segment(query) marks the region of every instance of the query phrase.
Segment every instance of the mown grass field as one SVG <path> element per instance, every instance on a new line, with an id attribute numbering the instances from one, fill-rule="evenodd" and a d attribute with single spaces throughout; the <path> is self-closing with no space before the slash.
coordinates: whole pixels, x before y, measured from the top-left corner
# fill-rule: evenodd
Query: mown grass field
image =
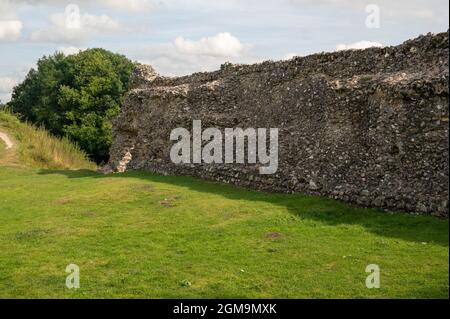
<path id="1" fill-rule="evenodd" d="M 333 200 L 307 196 L 260 193 L 185 177 L 164 177 L 141 172 L 132 172 L 121 175 L 104 176 L 88 170 L 75 171 L 21 168 L 2 166 L 0 173 L 0 298 L 117 298 L 121 297 L 140 298 L 370 298 L 448 298 L 449 279 L 448 220 L 396 213 L 391 214 L 374 210 L 354 208 Z M 381 288 L 369 290 L 365 285 L 365 267 L 370 264 L 379 264 L 381 271 Z M 72 262 L 80 267 L 80 288 L 70 290 L 65 287 L 66 266 Z"/>

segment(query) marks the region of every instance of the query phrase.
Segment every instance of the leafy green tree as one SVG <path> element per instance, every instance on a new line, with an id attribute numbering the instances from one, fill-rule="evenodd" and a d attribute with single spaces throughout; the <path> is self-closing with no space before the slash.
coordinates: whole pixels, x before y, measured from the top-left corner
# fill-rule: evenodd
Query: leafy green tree
<path id="1" fill-rule="evenodd" d="M 31 69 L 24 81 L 14 88 L 11 102 L 8 104 L 14 112 L 18 113 L 26 120 L 38 125 L 42 125 L 52 133 L 58 136 L 66 136 L 75 142 L 97 162 L 107 161 L 111 139 L 111 121 L 118 113 L 123 100 L 124 93 L 127 91 L 129 78 L 136 64 L 124 56 L 112 53 L 103 49 L 89 49 L 74 55 L 67 56 L 58 52 L 51 56 L 45 56 L 38 61 L 37 70 Z"/>

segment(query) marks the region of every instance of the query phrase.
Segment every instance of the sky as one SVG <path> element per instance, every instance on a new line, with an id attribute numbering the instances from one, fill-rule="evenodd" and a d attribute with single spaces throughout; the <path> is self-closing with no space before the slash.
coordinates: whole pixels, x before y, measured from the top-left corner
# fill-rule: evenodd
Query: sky
<path id="1" fill-rule="evenodd" d="M 372 46 L 382 46 L 397 45 L 408 39 L 430 32 L 443 32 L 449 29 L 449 0 L 221 0 L 11 0 L 0 0 L 0 101 L 5 102 L 9 101 L 13 87 L 21 82 L 40 57 L 60 51 L 70 55 L 88 48 L 103 48 L 125 55 L 131 59 L 152 65 L 160 74 L 171 76 L 190 74 L 194 72 L 217 70 L 223 62 L 242 63 L 253 63 L 268 60 L 278 60 L 315 53 L 349 49 L 362 49 Z"/>

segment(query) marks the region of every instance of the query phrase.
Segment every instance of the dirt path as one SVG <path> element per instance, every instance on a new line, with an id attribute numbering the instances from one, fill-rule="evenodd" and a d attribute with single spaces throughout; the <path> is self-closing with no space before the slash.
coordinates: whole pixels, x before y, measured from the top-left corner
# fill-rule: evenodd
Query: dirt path
<path id="1" fill-rule="evenodd" d="M 0 132 L 0 139 L 4 141 L 6 145 L 6 149 L 9 149 L 13 147 L 14 145 L 14 144 L 7 134 L 1 131 Z"/>

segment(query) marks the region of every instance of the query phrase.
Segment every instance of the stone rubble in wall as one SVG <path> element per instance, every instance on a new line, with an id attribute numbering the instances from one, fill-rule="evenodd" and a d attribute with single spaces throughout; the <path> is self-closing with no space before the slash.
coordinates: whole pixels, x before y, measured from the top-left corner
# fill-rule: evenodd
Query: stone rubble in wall
<path id="1" fill-rule="evenodd" d="M 179 77 L 163 77 L 158 75 L 151 66 L 140 65 L 131 79 L 131 85 L 120 114 L 113 126 L 114 141 L 110 151 L 111 159 L 104 172 L 117 172 L 132 169 L 147 170 L 167 175 L 189 175 L 266 191 L 295 192 L 326 196 L 364 206 L 448 216 L 448 191 L 449 35 L 448 31 L 440 34 L 428 34 L 405 42 L 399 46 L 314 54 L 306 57 L 297 57 L 287 61 L 268 61 L 252 65 L 234 65 L 226 62 L 219 71 L 200 73 Z M 203 127 L 254 127 L 279 127 L 279 170 L 275 176 L 259 176 L 257 165 L 213 165 L 197 164 L 175 165 L 170 161 L 169 154 L 172 143 L 169 139 L 170 131 L 177 127 L 191 128 L 193 119 L 201 119 Z"/>

